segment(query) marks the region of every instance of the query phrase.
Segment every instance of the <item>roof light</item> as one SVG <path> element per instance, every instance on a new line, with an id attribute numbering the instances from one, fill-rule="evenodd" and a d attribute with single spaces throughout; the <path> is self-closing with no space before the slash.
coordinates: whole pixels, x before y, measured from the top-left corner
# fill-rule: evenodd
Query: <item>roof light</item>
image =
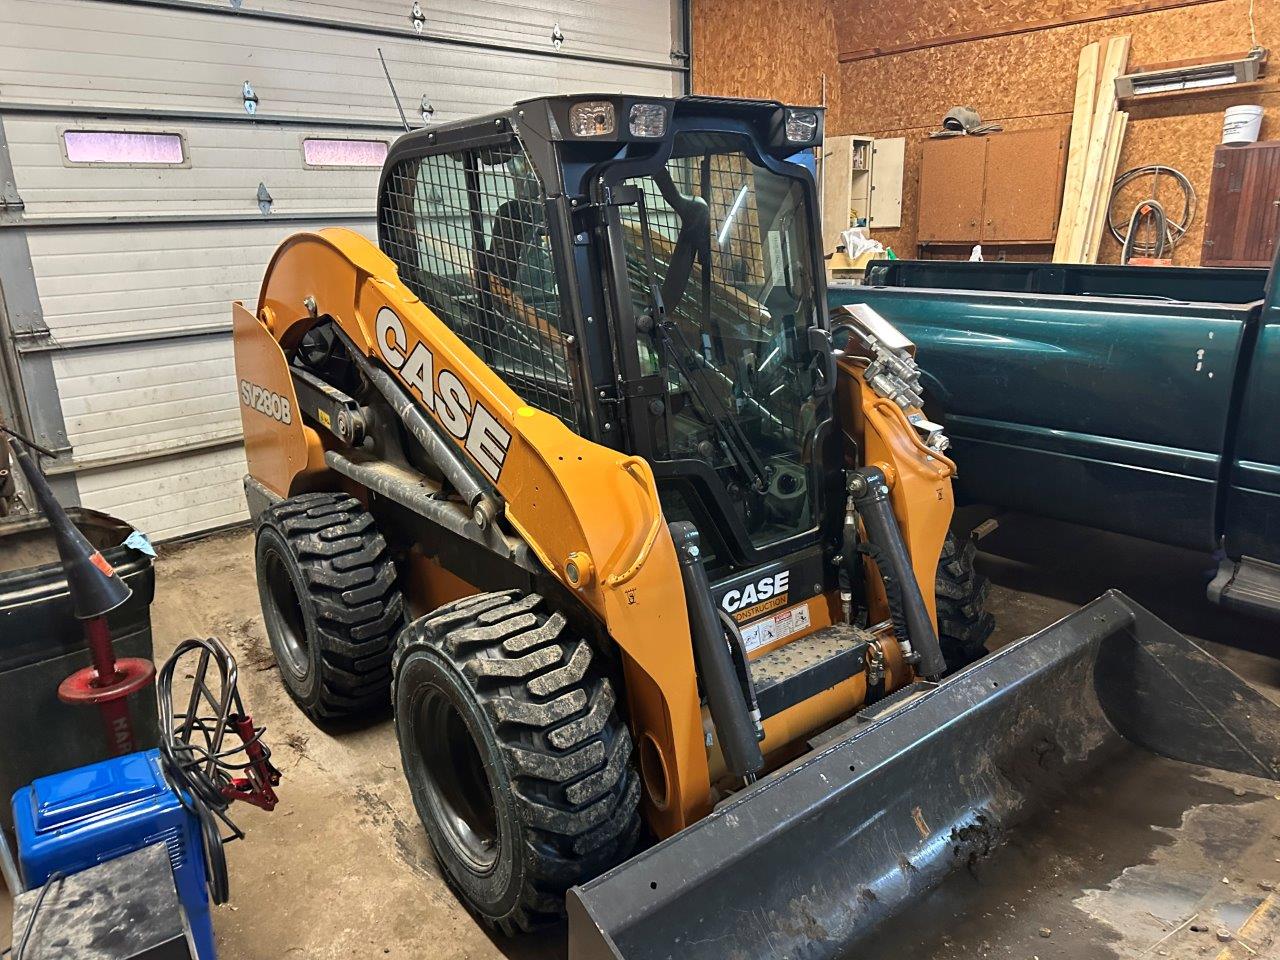
<path id="1" fill-rule="evenodd" d="M 663 106 L 657 103 L 638 103 L 631 106 L 629 116 L 629 130 L 631 135 L 639 137 L 660 137 L 664 135 L 666 127 L 666 112 Z"/>
<path id="2" fill-rule="evenodd" d="M 579 137 L 600 137 L 612 135 L 616 128 L 615 108 L 610 101 L 585 101 L 573 105 L 569 112 L 569 124 L 572 135 Z"/>
<path id="3" fill-rule="evenodd" d="M 785 128 L 786 138 L 788 142 L 804 144 L 813 142 L 816 138 L 818 127 L 818 115 L 816 111 L 790 109 L 786 110 Z"/>

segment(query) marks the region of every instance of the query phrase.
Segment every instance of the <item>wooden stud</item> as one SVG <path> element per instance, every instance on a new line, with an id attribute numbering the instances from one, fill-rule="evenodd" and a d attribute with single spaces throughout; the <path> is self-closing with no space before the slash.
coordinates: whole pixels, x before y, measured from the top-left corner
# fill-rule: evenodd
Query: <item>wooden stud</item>
<path id="1" fill-rule="evenodd" d="M 1124 112 L 1114 113 L 1108 140 L 1108 150 L 1103 169 L 1103 175 L 1100 185 L 1099 201 L 1094 208 L 1088 241 L 1084 254 L 1083 263 L 1097 263 L 1109 216 L 1111 193 L 1117 171 L 1129 114 Z"/>
<path id="2" fill-rule="evenodd" d="M 1067 257 L 1075 211 L 1080 201 L 1097 90 L 1097 78 L 1100 66 L 1101 44 L 1095 41 L 1082 48 L 1079 59 L 1075 97 L 1071 125 L 1068 158 L 1053 257 L 1054 262 L 1064 262 Z"/>
<path id="3" fill-rule="evenodd" d="M 1083 262 L 1089 242 L 1095 207 L 1100 202 L 1112 124 L 1116 109 L 1115 78 L 1124 72 L 1127 62 L 1131 38 L 1127 36 L 1109 38 L 1099 83 L 1086 160 L 1080 201 L 1074 213 L 1070 240 L 1065 253 L 1067 262 Z"/>

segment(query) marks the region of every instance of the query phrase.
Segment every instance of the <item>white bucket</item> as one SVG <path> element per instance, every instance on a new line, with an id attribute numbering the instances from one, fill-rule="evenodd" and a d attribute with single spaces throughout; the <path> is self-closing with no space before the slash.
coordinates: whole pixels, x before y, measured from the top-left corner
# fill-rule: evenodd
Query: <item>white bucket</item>
<path id="1" fill-rule="evenodd" d="M 1243 144 L 1256 142 L 1259 136 L 1263 113 L 1263 107 L 1259 105 L 1238 105 L 1227 108 L 1224 115 L 1222 144 Z"/>

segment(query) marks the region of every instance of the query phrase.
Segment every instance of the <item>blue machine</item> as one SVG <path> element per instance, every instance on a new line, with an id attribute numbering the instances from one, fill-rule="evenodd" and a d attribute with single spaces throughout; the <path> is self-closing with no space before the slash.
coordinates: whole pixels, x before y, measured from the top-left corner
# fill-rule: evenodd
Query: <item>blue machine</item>
<path id="1" fill-rule="evenodd" d="M 199 960 L 216 960 L 206 872 L 206 859 L 201 820 L 165 776 L 160 750 L 148 750 L 111 759 L 39 779 L 15 792 L 12 802 L 21 871 L 28 887 L 42 885 L 55 870 L 65 876 L 159 842 L 166 844 L 178 895 L 183 905 Z"/>

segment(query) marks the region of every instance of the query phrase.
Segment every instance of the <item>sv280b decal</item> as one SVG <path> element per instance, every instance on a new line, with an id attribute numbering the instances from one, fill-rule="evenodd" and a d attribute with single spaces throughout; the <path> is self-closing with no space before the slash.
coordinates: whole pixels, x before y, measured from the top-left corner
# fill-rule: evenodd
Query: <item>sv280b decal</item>
<path id="1" fill-rule="evenodd" d="M 240 396 L 243 405 L 287 425 L 292 423 L 291 405 L 289 400 L 277 393 L 242 378 L 240 382 Z"/>
<path id="2" fill-rule="evenodd" d="M 443 367 L 436 370 L 432 351 L 421 340 L 410 346 L 404 323 L 392 309 L 384 306 L 377 314 L 375 323 L 377 346 L 383 358 L 453 436 L 462 441 L 467 451 L 494 482 L 498 481 L 510 445 L 511 435 L 484 405 L 472 400 L 465 385 L 453 371 Z"/>

